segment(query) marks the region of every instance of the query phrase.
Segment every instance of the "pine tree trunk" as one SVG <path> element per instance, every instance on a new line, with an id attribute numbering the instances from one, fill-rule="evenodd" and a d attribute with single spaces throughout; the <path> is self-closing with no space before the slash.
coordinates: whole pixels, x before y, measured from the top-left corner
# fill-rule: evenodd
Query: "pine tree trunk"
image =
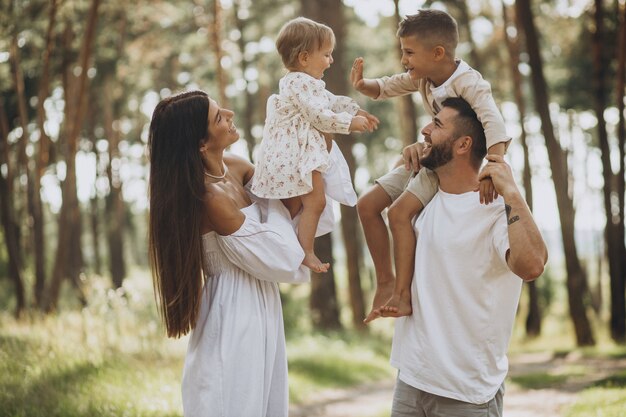
<path id="1" fill-rule="evenodd" d="M 216 76 L 219 94 L 219 105 L 222 107 L 229 108 L 229 101 L 226 92 L 227 79 L 226 74 L 222 66 L 221 61 L 224 54 L 221 46 L 222 38 L 222 28 L 223 20 L 221 0 L 213 0 L 213 18 L 212 23 L 209 29 L 210 37 L 210 43 L 213 48 L 213 52 L 215 60 L 215 64 Z"/>
<path id="2" fill-rule="evenodd" d="M 321 0 L 316 2 L 303 2 L 304 15 L 327 25 L 333 29 L 336 40 L 335 48 L 333 53 L 334 63 L 326 73 L 325 79 L 328 90 L 338 95 L 344 95 L 348 93 L 347 71 L 344 61 L 344 54 L 345 24 L 342 0 Z M 354 326 L 359 329 L 366 329 L 363 319 L 365 315 L 365 308 L 360 276 L 361 252 L 360 234 L 358 232 L 358 216 L 355 207 L 349 207 L 341 205 L 341 223 L 343 240 L 346 251 L 346 257 L 348 276 L 349 296 L 352 313 L 352 321 Z M 336 141 L 348 164 L 352 179 L 354 177 L 355 163 L 352 148 L 355 141 L 351 134 L 340 138 Z"/>
<path id="3" fill-rule="evenodd" d="M 2 223 L 3 233 L 8 255 L 9 271 L 9 276 L 15 288 L 16 302 L 15 316 L 19 318 L 22 314 L 26 306 L 25 297 L 25 292 L 21 272 L 21 265 L 19 253 L 18 226 L 15 220 L 13 207 L 12 188 L 14 177 L 9 156 L 9 147 L 8 140 L 9 126 L 3 101 L 0 101 L 0 166 L 6 165 L 6 178 L 0 171 L 0 219 Z"/>
<path id="4" fill-rule="evenodd" d="M 330 267 L 327 273 L 323 274 L 312 273 L 311 284 L 311 292 L 309 302 L 313 327 L 318 330 L 338 330 L 342 328 L 339 318 L 339 307 L 337 298 L 333 267 L 334 263 L 332 247 L 332 238 L 330 233 L 315 239 L 314 250 L 318 257 L 322 260 L 330 263 Z"/>
<path id="5" fill-rule="evenodd" d="M 78 139 L 86 111 L 87 81 L 87 72 L 95 36 L 95 30 L 100 0 L 92 0 L 80 54 L 79 63 L 82 70 L 79 76 L 75 78 L 66 73 L 69 66 L 65 60 L 64 86 L 67 99 L 65 128 L 66 138 L 65 144 L 66 168 L 66 177 L 62 187 L 62 205 L 59 216 L 59 231 L 58 244 L 53 272 L 47 296 L 46 311 L 50 312 L 56 310 L 62 281 L 65 277 L 69 277 L 74 285 L 80 289 L 80 280 L 78 274 L 82 266 L 80 211 L 77 197 L 75 160 L 77 151 Z M 72 37 L 71 28 L 67 28 L 65 32 L 66 49 Z M 84 303 L 84 295 L 79 292 L 79 296 Z"/>
<path id="6" fill-rule="evenodd" d="M 401 136 L 403 147 L 410 145 L 416 142 L 418 134 L 417 121 L 417 113 L 415 104 L 411 94 L 400 97 L 397 101 L 399 110 Z M 400 23 L 401 17 L 399 11 L 399 0 L 394 0 L 395 12 L 394 12 L 396 27 Z M 401 60 L 402 53 L 399 38 L 396 38 L 397 49 L 398 53 L 398 59 Z"/>
<path id="7" fill-rule="evenodd" d="M 35 256 L 35 281 L 33 286 L 34 298 L 34 304 L 40 309 L 44 309 L 44 294 L 46 278 L 45 265 L 45 255 L 46 251 L 44 227 L 45 221 L 43 206 L 40 195 L 41 179 L 49 161 L 49 152 L 51 141 L 44 128 L 46 117 L 44 103 L 49 94 L 50 74 L 50 57 L 54 46 L 53 37 L 53 30 L 56 23 L 57 9 L 57 0 L 51 0 L 50 5 L 46 38 L 46 44 L 43 54 L 43 65 L 38 92 L 37 111 L 37 123 L 40 135 L 37 148 L 35 169 L 33 177 L 34 193 L 33 227 Z"/>
<path id="8" fill-rule="evenodd" d="M 253 153 L 256 142 L 252 134 L 252 130 L 254 111 L 253 97 L 246 86 L 244 93 L 245 104 L 244 105 L 244 118 L 243 122 L 244 138 L 247 144 L 248 150 L 248 157 L 253 163 Z M 245 77 L 248 67 L 248 61 L 245 56 L 245 47 L 247 40 L 244 35 L 246 30 L 246 21 L 239 18 L 239 13 L 241 0 L 237 0 L 233 2 L 233 12 L 236 26 L 240 33 L 238 41 L 238 45 L 241 55 L 241 70 Z"/>
<path id="9" fill-rule="evenodd" d="M 578 256 L 574 236 L 574 210 L 573 203 L 568 193 L 567 162 L 564 158 L 562 149 L 555 135 L 549 111 L 548 89 L 543 72 L 543 65 L 540 53 L 538 36 L 535 27 L 532 14 L 530 0 L 516 0 L 516 12 L 521 25 L 524 30 L 531 69 L 531 76 L 536 108 L 541 120 L 542 129 L 545 139 L 554 182 L 561 227 L 566 266 L 569 310 L 574 326 L 578 346 L 585 346 L 595 344 L 593 333 L 587 316 L 585 294 L 587 289 L 585 272 L 582 268 Z"/>
<path id="10" fill-rule="evenodd" d="M 524 163 L 522 175 L 526 201 L 532 212 L 533 209 L 533 196 L 531 170 L 529 158 L 529 152 L 524 121 L 526 116 L 525 103 L 522 90 L 522 76 L 519 70 L 519 56 L 520 52 L 518 36 L 511 37 L 506 29 L 511 26 L 515 27 L 517 34 L 521 30 L 520 26 L 517 22 L 510 18 L 508 8 L 503 2 L 502 4 L 503 18 L 505 25 L 505 38 L 509 55 L 509 60 L 515 99 L 518 108 L 521 132 L 520 137 L 520 141 L 523 151 L 523 159 Z M 541 325 L 542 313 L 539 305 L 538 294 L 535 281 L 532 281 L 527 284 L 528 290 L 528 311 L 526 319 L 526 336 L 535 337 L 541 334 Z"/>

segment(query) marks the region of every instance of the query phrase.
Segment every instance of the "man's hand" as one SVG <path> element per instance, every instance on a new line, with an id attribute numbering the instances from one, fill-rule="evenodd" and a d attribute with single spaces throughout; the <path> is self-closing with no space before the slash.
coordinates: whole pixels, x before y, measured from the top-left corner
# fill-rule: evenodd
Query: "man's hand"
<path id="1" fill-rule="evenodd" d="M 402 156 L 404 163 L 405 169 L 409 170 L 413 170 L 414 172 L 418 172 L 421 166 L 419 161 L 422 155 L 423 151 L 423 143 L 416 142 L 414 144 L 406 146 L 402 151 Z"/>
<path id="2" fill-rule="evenodd" d="M 370 128 L 370 131 L 377 129 L 380 122 L 378 118 L 368 112 L 361 109 L 357 111 L 356 115 L 365 117 L 368 120 Z"/>
<path id="3" fill-rule="evenodd" d="M 479 174 L 479 180 L 482 180 L 486 178 L 491 178 L 496 193 L 506 198 L 506 196 L 519 192 L 515 183 L 513 175 L 510 166 L 505 161 L 503 156 L 491 154 L 486 156 L 486 158 L 489 162 L 485 166 Z"/>

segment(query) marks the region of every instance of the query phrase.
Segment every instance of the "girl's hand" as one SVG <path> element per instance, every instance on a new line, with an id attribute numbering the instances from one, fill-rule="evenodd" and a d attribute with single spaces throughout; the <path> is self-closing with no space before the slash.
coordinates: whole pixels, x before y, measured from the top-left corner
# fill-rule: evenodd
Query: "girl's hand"
<path id="1" fill-rule="evenodd" d="M 361 109 L 359 109 L 356 114 L 357 116 L 361 116 L 365 117 L 368 121 L 370 126 L 370 131 L 376 130 L 380 122 L 378 118 L 368 112 Z"/>
<path id="2" fill-rule="evenodd" d="M 358 115 L 357 115 L 352 118 L 352 120 L 348 130 L 351 132 L 356 132 L 361 133 L 367 131 L 371 131 L 372 129 L 370 127 L 370 123 L 366 117 Z"/>

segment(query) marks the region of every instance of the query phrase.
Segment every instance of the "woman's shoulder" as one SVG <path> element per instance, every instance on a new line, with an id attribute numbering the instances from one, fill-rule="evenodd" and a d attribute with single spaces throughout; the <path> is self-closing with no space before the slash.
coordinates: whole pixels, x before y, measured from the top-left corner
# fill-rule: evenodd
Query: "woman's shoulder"
<path id="1" fill-rule="evenodd" d="M 223 158 L 225 163 L 228 168 L 237 178 L 241 178 L 242 182 L 242 185 L 244 185 L 252 178 L 254 171 L 254 166 L 251 162 L 244 158 L 240 156 L 233 154 L 229 153 L 225 153 Z"/>

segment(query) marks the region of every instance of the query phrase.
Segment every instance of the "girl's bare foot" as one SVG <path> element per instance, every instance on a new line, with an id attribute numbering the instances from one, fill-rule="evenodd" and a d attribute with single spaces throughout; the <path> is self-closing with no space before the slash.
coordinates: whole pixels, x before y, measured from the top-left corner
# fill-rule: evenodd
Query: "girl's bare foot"
<path id="1" fill-rule="evenodd" d="M 330 266 L 330 263 L 323 263 L 319 260 L 315 254 L 311 252 L 312 253 L 306 253 L 304 259 L 302 263 L 304 265 L 310 269 L 314 272 L 319 273 L 323 273 L 327 272 Z"/>

